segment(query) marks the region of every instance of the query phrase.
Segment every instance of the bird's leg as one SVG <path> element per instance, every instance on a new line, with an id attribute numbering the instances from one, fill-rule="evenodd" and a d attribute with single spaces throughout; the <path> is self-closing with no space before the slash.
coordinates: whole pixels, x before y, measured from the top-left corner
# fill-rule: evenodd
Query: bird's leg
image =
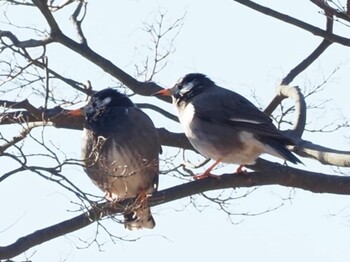
<path id="1" fill-rule="evenodd" d="M 244 165 L 240 165 L 236 170 L 236 173 L 239 173 L 246 172 L 244 169 L 245 166 Z"/>
<path id="2" fill-rule="evenodd" d="M 214 164 L 213 164 L 202 174 L 194 176 L 194 179 L 197 180 L 203 179 L 207 177 L 212 177 L 218 179 L 221 177 L 218 175 L 212 174 L 211 171 L 221 162 L 221 158 L 217 159 L 219 160 L 216 160 Z"/>
<path id="3" fill-rule="evenodd" d="M 115 199 L 113 199 L 112 194 L 108 191 L 107 191 L 104 197 L 107 201 L 113 202 Z"/>
<path id="4" fill-rule="evenodd" d="M 240 175 L 243 175 L 248 174 L 248 173 L 245 168 L 245 165 L 241 165 L 236 169 L 236 173 Z"/>
<path id="5" fill-rule="evenodd" d="M 135 207 L 133 211 L 137 214 L 138 217 L 141 217 L 142 211 L 147 207 L 148 197 L 146 191 L 143 191 L 137 196 L 134 205 Z"/>

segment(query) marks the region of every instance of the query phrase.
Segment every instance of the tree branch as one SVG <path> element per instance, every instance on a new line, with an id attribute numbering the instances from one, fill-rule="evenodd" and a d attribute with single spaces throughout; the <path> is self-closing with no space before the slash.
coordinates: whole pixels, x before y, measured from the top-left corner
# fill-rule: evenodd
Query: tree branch
<path id="1" fill-rule="evenodd" d="M 333 165 L 341 167 L 350 167 L 350 151 L 341 151 L 314 144 L 312 142 L 303 140 L 298 143 L 298 148 L 295 149 L 295 151 L 298 155 L 318 160 L 320 163 L 329 165 Z"/>
<path id="2" fill-rule="evenodd" d="M 110 61 L 96 53 L 91 49 L 88 46 L 80 44 L 74 41 L 65 35 L 62 34 L 55 39 L 63 45 L 84 57 L 95 64 L 125 85 L 138 95 L 146 96 L 150 96 L 154 93 L 162 89 L 162 87 L 153 82 L 142 82 L 138 81 L 127 73 L 116 66 Z M 162 100 L 167 102 L 171 102 L 171 98 L 163 98 Z"/>
<path id="3" fill-rule="evenodd" d="M 297 75 L 298 75 L 307 68 L 324 52 L 332 43 L 325 39 L 321 43 L 312 53 L 294 68 L 290 71 L 286 77 L 281 81 L 281 85 L 287 85 L 291 83 Z"/>
<path id="4" fill-rule="evenodd" d="M 297 140 L 297 148 L 293 150 L 301 156 L 310 157 L 318 160 L 324 164 L 337 165 L 347 167 L 349 164 L 350 152 L 331 149 L 312 144 L 311 142 L 300 139 L 305 126 L 306 118 L 306 106 L 304 98 L 298 87 L 280 86 L 277 91 L 276 96 L 265 111 L 269 110 L 273 111 L 278 104 L 279 99 L 283 99 L 289 97 L 295 101 L 295 116 L 294 126 L 285 133 Z M 33 106 L 26 100 L 19 102 L 15 102 L 0 100 L 0 105 L 13 109 L 27 109 L 18 111 L 4 113 L 0 115 L 0 125 L 12 124 L 16 123 L 51 122 L 57 128 L 62 128 L 82 130 L 84 123 L 84 116 L 75 117 L 66 115 L 69 111 L 58 106 L 50 109 L 38 109 Z M 171 132 L 164 128 L 157 128 L 162 146 L 167 146 L 193 150 L 195 151 L 184 134 Z"/>
<path id="5" fill-rule="evenodd" d="M 146 103 L 137 103 L 136 105 L 140 108 L 149 109 L 153 110 L 159 113 L 169 119 L 176 122 L 179 122 L 178 117 L 159 107 L 152 104 Z"/>
<path id="6" fill-rule="evenodd" d="M 288 86 L 284 86 L 282 85 L 277 87 L 276 91 L 276 95 L 265 109 L 264 112 L 269 115 L 273 112 L 280 103 L 286 98 L 290 98 L 294 100 L 295 106 L 295 118 L 293 127 L 288 131 L 289 135 L 293 136 L 295 138 L 300 138 L 302 135 L 305 128 L 306 122 L 307 106 L 303 95 L 298 87 Z"/>
<path id="7" fill-rule="evenodd" d="M 275 167 L 270 169 L 258 172 L 253 172 L 246 175 L 228 174 L 223 174 L 220 179 L 208 178 L 183 184 L 154 193 L 148 200 L 148 205 L 151 207 L 163 204 L 186 197 L 208 191 L 220 189 L 250 187 L 273 185 L 278 185 L 303 189 L 316 193 L 326 193 L 350 195 L 350 177 L 336 176 L 319 173 L 310 172 L 280 165 L 275 165 Z M 109 202 L 97 204 L 86 212 L 63 222 L 39 230 L 20 238 L 14 243 L 7 246 L 0 247 L 0 259 L 7 259 L 18 255 L 35 246 L 58 237 L 75 231 L 85 227 L 104 217 L 123 213 L 126 208 L 129 208 L 133 201 L 129 200 L 117 203 L 114 207 Z"/>
<path id="8" fill-rule="evenodd" d="M 324 39 L 318 47 L 306 58 L 303 61 L 290 71 L 288 75 L 282 80 L 281 85 L 287 85 L 291 83 L 297 75 L 298 75 L 308 67 L 326 50 L 332 43 L 326 39 Z M 327 16 L 326 19 L 326 29 L 327 33 L 331 34 L 333 31 L 333 20 L 331 16 Z"/>
<path id="9" fill-rule="evenodd" d="M 333 34 L 307 23 L 287 15 L 281 13 L 274 10 L 258 4 L 252 1 L 248 0 L 232 0 L 246 6 L 254 10 L 282 21 L 288 23 L 297 27 L 305 30 L 313 34 L 321 37 L 331 42 L 332 42 L 347 46 L 350 46 L 350 39 L 345 37 L 340 36 Z"/>
<path id="10" fill-rule="evenodd" d="M 87 2 L 83 1 L 80 1 L 76 9 L 71 16 L 71 19 L 76 30 L 79 40 L 80 43 L 84 45 L 87 45 L 87 40 L 84 34 L 81 26 L 82 22 L 84 19 L 86 14 L 86 10 Z M 79 21 L 78 17 L 79 15 L 83 7 L 84 7 L 83 16 Z"/>
<path id="11" fill-rule="evenodd" d="M 341 12 L 335 9 L 328 5 L 327 1 L 322 0 L 309 0 L 317 6 L 322 9 L 329 14 L 333 16 L 335 16 L 344 20 L 350 22 L 350 18 L 349 13 L 345 12 Z M 349 0 L 348 3 L 349 5 Z"/>
<path id="12" fill-rule="evenodd" d="M 51 37 L 56 35 L 57 34 L 61 34 L 61 30 L 60 30 L 59 26 L 53 16 L 47 5 L 47 1 L 45 0 L 32 0 L 32 1 L 39 9 L 44 16 L 51 30 L 50 34 L 51 36 Z"/>
<path id="13" fill-rule="evenodd" d="M 27 48 L 44 46 L 45 45 L 53 42 L 53 39 L 52 39 L 48 37 L 40 40 L 34 39 L 32 39 L 21 41 L 11 32 L 10 31 L 6 31 L 0 30 L 0 38 L 7 38 L 11 41 L 13 45 L 19 48 Z"/>
<path id="14" fill-rule="evenodd" d="M 62 33 L 57 24 L 46 4 L 43 4 L 44 1 L 40 0 L 33 0 L 47 21 L 51 29 L 51 37 L 53 41 L 58 42 L 95 64 L 125 85 L 138 95 L 149 96 L 163 88 L 153 82 L 142 82 L 138 81 L 134 78 L 116 66 L 110 61 L 93 51 L 86 43 L 82 44 L 76 42 Z M 157 98 L 170 103 L 172 98 L 166 97 Z"/>

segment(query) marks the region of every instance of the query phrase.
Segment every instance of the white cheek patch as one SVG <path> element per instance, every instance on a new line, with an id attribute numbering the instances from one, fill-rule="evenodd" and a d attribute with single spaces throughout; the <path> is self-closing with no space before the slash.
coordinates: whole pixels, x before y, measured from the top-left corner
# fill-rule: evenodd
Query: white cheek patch
<path id="1" fill-rule="evenodd" d="M 112 99 L 109 97 L 104 98 L 103 100 L 99 100 L 95 101 L 96 105 L 95 104 L 95 108 L 102 108 L 106 105 L 110 103 Z"/>
<path id="2" fill-rule="evenodd" d="M 109 103 L 111 102 L 109 101 L 113 100 L 109 97 L 106 97 L 106 98 L 102 100 L 99 106 L 103 106 Z"/>
<path id="3" fill-rule="evenodd" d="M 189 82 L 191 83 L 187 83 L 183 85 L 181 90 L 180 91 L 181 94 L 184 94 L 188 92 L 193 88 L 194 84 L 193 82 Z"/>

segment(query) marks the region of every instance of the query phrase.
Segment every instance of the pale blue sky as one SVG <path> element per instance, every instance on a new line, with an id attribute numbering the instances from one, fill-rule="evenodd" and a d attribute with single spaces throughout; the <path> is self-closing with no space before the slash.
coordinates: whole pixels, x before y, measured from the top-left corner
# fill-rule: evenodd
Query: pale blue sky
<path id="1" fill-rule="evenodd" d="M 136 261 L 142 259 L 146 261 L 174 261 L 194 259 L 204 261 L 286 261 L 346 261 L 350 260 L 349 197 L 326 194 L 317 194 L 275 186 L 260 188 L 246 198 L 232 201 L 232 210 L 238 213 L 258 213 L 284 203 L 282 207 L 270 213 L 258 216 L 233 216 L 233 225 L 224 213 L 212 205 L 199 212 L 188 206 L 189 198 L 152 208 L 157 225 L 155 229 L 129 233 L 122 226 L 110 220 L 103 223 L 116 235 L 132 239 L 143 236 L 140 240 L 128 242 L 122 241 L 113 244 L 105 233 L 101 232 L 99 238 L 105 252 L 99 252 L 95 244 L 86 249 L 76 249 L 85 245 L 78 239 L 90 241 L 95 237 L 96 223 L 81 230 L 33 248 L 26 253 L 34 261 Z M 321 39 L 299 29 L 253 11 L 232 1 L 148 1 L 116 1 L 110 2 L 91 1 L 88 6 L 88 14 L 83 27 L 90 46 L 130 74 L 135 74 L 135 64 L 140 65 L 149 40 L 148 36 L 141 30 L 143 22 L 151 22 L 160 10 L 167 10 L 166 22 L 171 23 L 186 13 L 183 27 L 175 42 L 176 52 L 168 59 L 168 65 L 154 80 L 162 86 L 170 86 L 180 77 L 189 72 L 201 72 L 208 75 L 219 84 L 232 89 L 250 98 L 254 89 L 262 104 L 266 105 L 274 95 L 275 87 L 285 75 L 320 43 Z M 10 244 L 19 237 L 78 214 L 70 212 L 78 207 L 70 202 L 75 197 L 52 184 L 32 174 L 23 173 L 13 177 L 0 184 L 0 204 L 2 211 L 0 227 L 0 245 Z M 302 88 L 320 84 L 337 66 L 341 67 L 325 87 L 325 91 L 316 96 L 312 102 L 333 98 L 326 110 L 318 110 L 307 118 L 315 119 L 311 125 L 317 127 L 339 117 L 339 110 L 345 118 L 349 119 L 348 95 L 343 95 L 350 82 L 350 55 L 349 48 L 334 44 L 307 70 L 292 83 Z M 55 44 L 49 47 L 50 65 L 56 70 L 79 81 L 90 80 L 96 90 L 117 85 L 116 81 L 100 69 L 64 48 Z M 81 131 L 46 128 L 45 133 L 46 142 L 51 141 L 70 157 L 79 158 Z M 312 5 L 304 1 L 276 1 L 269 1 L 270 5 L 280 11 L 323 27 L 325 18 L 316 12 Z M 334 134 L 304 134 L 305 138 L 317 143 L 348 151 L 349 143 L 344 137 L 349 132 L 338 132 Z M 64 173 L 83 189 L 97 194 L 101 194 L 79 167 L 68 167 Z M 43 19 L 33 8 L 30 15 L 11 7 L 6 15 L 22 25 L 40 23 Z M 306 169 L 328 173 L 333 173 L 330 167 L 318 165 L 315 161 L 302 159 Z M 172 186 L 179 181 L 160 176 L 160 189 Z M 168 124 L 157 114 L 148 111 L 158 127 Z M 73 37 L 73 30 L 67 21 L 63 29 Z M 1 132 L 8 134 L 17 128 L 2 126 Z M 232 165 L 215 172 L 233 171 L 236 167 Z M 199 204 L 209 206 L 208 202 L 195 195 Z M 61 20 L 67 19 L 67 13 L 55 15 Z M 242 195 L 246 190 L 242 189 L 235 192 L 235 196 Z M 163 105 L 171 112 L 176 113 L 171 105 Z M 0 166 L 13 164 L 0 159 Z M 33 134 L 40 137 L 41 129 L 36 129 Z M 180 131 L 180 126 L 171 124 L 172 129 Z M 33 144 L 32 150 L 39 152 L 40 148 Z M 200 160 L 199 155 L 190 159 L 195 162 Z M 57 90 L 66 90 L 56 82 Z M 31 149 L 31 142 L 27 141 L 24 146 Z M 292 194 L 292 200 L 281 201 Z M 165 148 L 165 155 L 172 153 Z M 138 102 L 146 99 L 134 98 Z M 336 29 L 343 32 L 348 28 Z M 153 102 L 154 98 L 145 100 Z"/>

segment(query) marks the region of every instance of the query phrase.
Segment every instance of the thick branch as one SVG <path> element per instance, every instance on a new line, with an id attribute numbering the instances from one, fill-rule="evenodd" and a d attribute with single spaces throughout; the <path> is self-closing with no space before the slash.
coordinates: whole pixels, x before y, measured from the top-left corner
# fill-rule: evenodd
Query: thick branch
<path id="1" fill-rule="evenodd" d="M 127 73 L 116 66 L 110 61 L 96 53 L 91 49 L 88 46 L 80 44 L 65 36 L 65 35 L 61 35 L 56 38 L 58 42 L 84 57 L 98 66 L 105 71 L 117 79 L 129 88 L 134 92 L 139 95 L 145 96 L 149 96 L 158 91 L 162 89 L 162 87 L 153 82 L 142 82 L 138 81 Z M 166 98 L 168 99 L 163 99 L 164 101 L 171 102 L 171 98 Z"/>
<path id="2" fill-rule="evenodd" d="M 82 116 L 76 117 L 68 116 L 67 113 L 70 110 L 65 110 L 58 106 L 51 109 L 41 110 L 34 107 L 26 100 L 20 102 L 14 102 L 4 101 L 8 103 L 1 104 L 0 100 L 0 105 L 13 108 L 27 108 L 28 105 L 32 109 L 27 111 L 23 110 L 0 114 L 0 125 L 3 125 L 27 122 L 25 123 L 40 122 L 51 122 L 55 127 L 59 128 L 63 128 L 81 130 L 83 129 L 84 121 L 84 117 Z M 186 137 L 183 133 L 175 133 L 171 132 L 164 128 L 159 128 L 158 131 L 162 145 L 167 146 L 173 147 L 177 147 L 194 150 Z"/>
<path id="3" fill-rule="evenodd" d="M 167 146 L 180 148 L 194 150 L 194 149 L 187 138 L 184 133 L 177 133 L 171 132 L 164 128 L 158 128 L 158 133 L 160 138 L 161 144 Z"/>
<path id="4" fill-rule="evenodd" d="M 45 0 L 32 0 L 33 2 L 39 9 L 44 16 L 51 30 L 51 36 L 62 33 L 59 27 L 59 26 L 53 16 L 47 5 L 47 1 Z"/>
<path id="5" fill-rule="evenodd" d="M 276 95 L 264 111 L 266 114 L 270 115 L 282 101 L 286 98 L 290 98 L 294 100 L 295 106 L 295 118 L 293 127 L 289 131 L 290 135 L 300 138 L 302 135 L 305 128 L 306 122 L 307 106 L 303 95 L 298 87 L 288 86 L 278 86 L 276 91 Z"/>
<path id="6" fill-rule="evenodd" d="M 93 51 L 86 43 L 82 44 L 76 42 L 62 33 L 59 28 L 51 13 L 46 4 L 43 4 L 43 1 L 39 0 L 32 0 L 37 6 L 46 19 L 51 29 L 51 38 L 55 41 L 60 43 L 88 60 L 92 62 L 111 75 L 116 78 L 134 92 L 140 95 L 149 96 L 163 88 L 153 82 L 142 82 L 138 81 L 134 78 L 113 64 L 112 62 Z M 163 96 L 162 100 L 169 102 L 171 102 L 171 99 Z"/>
<path id="7" fill-rule="evenodd" d="M 0 30 L 0 38 L 8 38 L 12 43 L 14 45 L 19 48 L 29 48 L 34 47 L 45 46 L 45 45 L 53 42 L 54 41 L 50 38 L 45 38 L 40 40 L 32 39 L 21 41 L 11 32 L 9 31 L 4 31 Z"/>
<path id="8" fill-rule="evenodd" d="M 315 145 L 310 142 L 300 139 L 306 118 L 306 105 L 301 94 L 299 89 L 295 87 L 281 86 L 277 95 L 270 105 L 273 104 L 276 99 L 289 97 L 295 100 L 296 108 L 295 113 L 297 119 L 292 129 L 287 131 L 287 134 L 297 139 L 297 147 L 294 151 L 302 156 L 310 157 L 318 160 L 324 164 L 336 165 L 348 167 L 349 165 L 350 152 L 326 148 L 321 146 Z M 51 122 L 56 128 L 63 128 L 81 130 L 83 129 L 84 121 L 84 117 L 75 117 L 67 116 L 68 111 L 58 106 L 51 109 L 41 110 L 30 105 L 28 101 L 25 100 L 21 102 L 7 102 L 3 106 L 15 108 L 28 108 L 29 111 L 23 110 L 0 114 L 0 125 L 19 123 L 46 122 Z M 167 146 L 193 150 L 195 151 L 184 134 L 171 132 L 164 128 L 157 128 L 162 146 Z"/>
<path id="9" fill-rule="evenodd" d="M 73 118 L 66 115 L 68 111 L 63 109 L 59 106 L 49 109 L 37 109 L 29 111 L 23 110 L 5 113 L 0 114 L 0 125 L 5 125 L 9 124 L 22 123 L 27 122 L 25 123 L 42 122 L 51 122 L 55 127 L 60 128 L 76 129 L 81 130 L 83 127 L 84 117 L 75 117 Z M 19 103 L 11 102 L 17 104 Z"/>
<path id="10" fill-rule="evenodd" d="M 0 106 L 11 109 L 25 109 L 31 114 L 35 116 L 39 116 L 41 113 L 42 112 L 31 104 L 29 102 L 26 98 L 25 100 L 24 100 L 17 102 L 10 101 L 6 100 L 0 100 Z"/>
<path id="11" fill-rule="evenodd" d="M 249 175 L 243 176 L 232 174 L 223 174 L 220 179 L 208 178 L 180 185 L 154 193 L 147 201 L 150 207 L 159 205 L 193 195 L 212 190 L 242 187 L 250 187 L 270 185 L 278 185 L 303 189 L 316 193 L 329 193 L 350 195 L 350 177 L 335 176 L 305 171 L 283 166 L 276 166 L 276 167 L 265 171 L 249 173 Z M 85 227 L 102 218 L 109 215 L 122 213 L 124 209 L 130 205 L 130 201 L 119 202 L 117 206 L 112 206 L 108 203 L 98 204 L 86 212 L 73 218 L 49 227 L 34 232 L 24 237 L 19 238 L 16 242 L 8 246 L 0 247 L 0 259 L 7 259 L 13 257 L 22 253 L 30 248 L 50 240 Z"/>
<path id="12" fill-rule="evenodd" d="M 232 0 L 239 3 L 259 12 L 277 19 L 295 26 L 299 28 L 303 29 L 313 34 L 321 37 L 331 42 L 338 43 L 346 46 L 350 46 L 350 39 L 333 34 L 307 23 L 287 15 L 281 13 L 274 10 L 258 4 L 252 1 L 248 0 Z"/>
<path id="13" fill-rule="evenodd" d="M 314 144 L 312 142 L 303 140 L 299 143 L 298 142 L 298 147 L 295 152 L 299 155 L 302 156 L 315 159 L 319 161 L 320 163 L 329 165 L 333 165 L 341 167 L 350 167 L 350 151 L 342 151 L 329 148 Z"/>

